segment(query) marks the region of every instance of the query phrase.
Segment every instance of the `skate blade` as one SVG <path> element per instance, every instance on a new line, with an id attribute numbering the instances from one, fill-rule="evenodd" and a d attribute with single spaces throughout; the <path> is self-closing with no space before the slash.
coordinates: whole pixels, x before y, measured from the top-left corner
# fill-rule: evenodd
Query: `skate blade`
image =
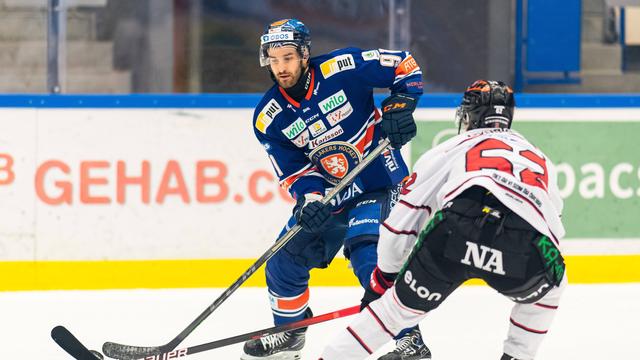
<path id="1" fill-rule="evenodd" d="M 284 351 L 265 357 L 257 357 L 250 355 L 246 354 L 242 354 L 240 360 L 298 360 L 302 359 L 301 355 L 301 351 Z"/>

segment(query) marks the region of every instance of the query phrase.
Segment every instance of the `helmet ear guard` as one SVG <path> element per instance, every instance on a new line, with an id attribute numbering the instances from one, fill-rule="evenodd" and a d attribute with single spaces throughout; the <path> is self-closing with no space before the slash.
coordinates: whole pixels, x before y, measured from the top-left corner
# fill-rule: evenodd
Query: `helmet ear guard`
<path id="1" fill-rule="evenodd" d="M 461 103 L 456 112 L 456 122 L 459 130 L 471 130 L 479 128 L 510 128 L 512 122 L 515 105 L 515 101 L 512 89 L 502 81 L 492 81 L 478 80 L 468 87 L 463 96 Z"/>

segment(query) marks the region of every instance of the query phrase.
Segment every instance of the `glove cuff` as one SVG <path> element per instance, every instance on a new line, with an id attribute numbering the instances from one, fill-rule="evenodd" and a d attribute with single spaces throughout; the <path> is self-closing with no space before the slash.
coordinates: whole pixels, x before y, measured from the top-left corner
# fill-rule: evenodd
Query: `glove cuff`
<path id="1" fill-rule="evenodd" d="M 322 194 L 321 194 L 317 192 L 313 192 L 311 193 L 306 193 L 304 196 L 304 203 L 306 204 L 315 201 L 321 201 L 323 198 Z"/>
<path id="2" fill-rule="evenodd" d="M 372 273 L 369 285 L 372 291 L 379 295 L 382 295 L 388 289 L 393 285 L 395 278 L 397 274 L 384 273 L 376 266 Z"/>

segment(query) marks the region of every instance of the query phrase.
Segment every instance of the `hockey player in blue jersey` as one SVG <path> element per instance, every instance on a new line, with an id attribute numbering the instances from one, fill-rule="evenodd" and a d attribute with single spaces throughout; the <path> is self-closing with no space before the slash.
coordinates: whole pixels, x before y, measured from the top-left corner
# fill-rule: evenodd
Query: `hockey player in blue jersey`
<path id="1" fill-rule="evenodd" d="M 393 283 L 393 279 L 376 268 L 376 247 L 379 235 L 379 226 L 395 203 L 401 182 L 409 173 L 399 151 L 417 132 L 412 114 L 423 87 L 421 69 L 408 51 L 364 50 L 353 48 L 338 49 L 328 54 L 310 58 L 310 36 L 306 25 L 295 19 L 285 19 L 270 24 L 260 40 L 260 64 L 268 69 L 275 84 L 266 93 L 256 108 L 253 121 L 255 135 L 265 149 L 282 186 L 297 200 L 292 215 L 283 233 L 297 222 L 303 229 L 268 261 L 266 267 L 267 286 L 275 324 L 280 325 L 310 317 L 308 284 L 311 268 L 326 268 L 342 246 L 361 285 L 369 291 L 383 291 Z M 267 336 L 246 342 L 242 359 L 300 359 L 306 329 Z M 327 190 L 339 182 L 384 137 L 389 139 L 392 147 L 366 168 L 347 189 L 337 196 L 332 204 L 325 206 L 320 201 Z M 380 359 L 429 359 L 430 352 L 422 340 L 419 328 L 407 330 L 398 340 L 396 349 Z M 373 88 L 389 88 L 392 94 L 382 102 L 382 114 L 374 105 Z"/>

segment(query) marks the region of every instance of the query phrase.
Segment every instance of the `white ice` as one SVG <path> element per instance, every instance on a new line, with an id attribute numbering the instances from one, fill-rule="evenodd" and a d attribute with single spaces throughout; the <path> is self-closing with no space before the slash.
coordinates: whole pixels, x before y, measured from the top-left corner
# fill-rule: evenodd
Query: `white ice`
<path id="1" fill-rule="evenodd" d="M 55 360 L 72 359 L 50 339 L 50 329 L 59 324 L 66 326 L 90 349 L 100 349 L 104 341 L 112 341 L 134 345 L 160 345 L 169 341 L 202 312 L 225 289 L 174 289 L 162 290 L 0 292 L 0 359 L 40 359 Z M 577 359 L 640 359 L 640 284 L 618 284 L 614 285 L 570 285 L 564 295 L 556 319 L 539 352 L 537 359 Z M 464 286 L 457 291 L 438 309 L 432 312 L 421 324 L 424 336 L 434 355 L 434 360 L 499 360 L 508 322 L 510 302 L 489 288 L 482 286 Z M 181 348 L 272 326 L 271 317 L 265 288 L 240 288 L 178 347 Z M 316 315 L 358 304 L 362 291 L 357 288 L 342 288 L 320 287 L 311 289 L 311 305 Z M 345 326 L 350 318 L 346 318 L 312 326 L 308 333 L 303 359 L 316 359 L 337 328 Z M 184 359 L 239 359 L 241 344 L 191 355 Z M 383 350 L 390 350 L 391 343 Z"/>

